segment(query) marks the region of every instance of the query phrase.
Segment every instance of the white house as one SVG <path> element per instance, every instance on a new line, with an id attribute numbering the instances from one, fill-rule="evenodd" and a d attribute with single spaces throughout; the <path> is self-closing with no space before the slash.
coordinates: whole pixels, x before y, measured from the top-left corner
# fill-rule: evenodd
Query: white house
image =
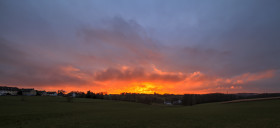
<path id="1" fill-rule="evenodd" d="M 19 90 L 18 88 L 14 87 L 12 87 L 0 86 L 0 96 L 3 95 L 17 95 L 17 94 Z"/>
<path id="2" fill-rule="evenodd" d="M 47 96 L 56 96 L 59 95 L 55 92 L 47 92 Z"/>
<path id="3" fill-rule="evenodd" d="M 76 93 L 72 93 L 72 97 L 76 97 Z"/>
<path id="4" fill-rule="evenodd" d="M 36 96 L 37 93 L 35 89 L 34 91 L 34 88 L 30 89 L 21 89 L 22 93 L 22 95 L 29 96 Z"/>
<path id="5" fill-rule="evenodd" d="M 171 101 L 164 101 L 164 104 L 167 105 L 172 105 Z"/>
<path id="6" fill-rule="evenodd" d="M 45 91 L 37 91 L 37 95 L 42 96 L 46 96 L 47 94 L 47 92 Z"/>
<path id="7" fill-rule="evenodd" d="M 176 105 L 182 104 L 182 100 L 175 100 L 171 103 L 174 104 L 178 104 Z"/>

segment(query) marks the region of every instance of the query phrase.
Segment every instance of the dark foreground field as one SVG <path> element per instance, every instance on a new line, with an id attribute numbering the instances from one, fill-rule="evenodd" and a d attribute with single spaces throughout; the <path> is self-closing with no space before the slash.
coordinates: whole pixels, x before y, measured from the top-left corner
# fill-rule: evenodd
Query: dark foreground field
<path id="1" fill-rule="evenodd" d="M 203 127 L 208 128 L 210 127 L 217 128 L 280 128 L 280 100 L 274 100 L 256 101 L 236 103 L 227 104 L 215 103 L 192 106 L 175 106 L 149 105 L 126 102 L 88 99 L 74 99 L 73 103 L 66 102 L 66 98 L 62 97 L 25 97 L 25 101 L 21 101 L 21 97 L 10 97 L 2 96 L 0 99 L 0 127 L 7 128 L 71 128 L 96 128 L 100 127 L 117 128 L 115 127 L 123 128 L 127 127 L 136 128 L 136 127 L 143 128 L 159 128 L 168 127 L 173 128 L 178 127 L 183 128 L 196 127 Z"/>

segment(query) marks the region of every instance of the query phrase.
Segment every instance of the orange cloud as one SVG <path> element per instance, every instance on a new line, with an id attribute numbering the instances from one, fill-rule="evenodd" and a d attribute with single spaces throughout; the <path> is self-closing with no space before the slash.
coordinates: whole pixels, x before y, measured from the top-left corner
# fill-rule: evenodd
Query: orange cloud
<path id="1" fill-rule="evenodd" d="M 141 82 L 149 81 L 168 82 L 177 82 L 182 81 L 185 79 L 185 75 L 184 75 L 181 73 L 163 72 L 155 68 L 153 68 L 153 71 L 148 71 L 143 68 L 130 68 L 126 66 L 125 67 L 119 68 L 109 68 L 105 70 L 96 72 L 94 76 L 95 80 L 98 81 L 108 81 L 112 80 L 121 81 L 136 81 L 134 80 Z"/>
<path id="2" fill-rule="evenodd" d="M 233 78 L 232 77 L 232 81 L 231 79 L 232 83 L 237 84 L 247 83 L 248 82 L 260 80 L 274 77 L 275 76 L 275 72 L 277 71 L 274 70 L 270 70 L 266 71 L 258 73 L 252 74 L 254 73 L 246 73 L 239 76 L 237 76 Z"/>
<path id="3" fill-rule="evenodd" d="M 124 92 L 139 93 L 147 93 L 151 94 L 155 92 L 163 94 L 166 93 L 180 94 L 191 93 L 203 93 L 218 92 L 220 91 L 225 92 L 225 90 L 242 90 L 246 83 L 271 78 L 275 76 L 275 70 L 270 70 L 262 72 L 256 73 L 246 73 L 233 77 L 227 78 L 215 76 L 210 76 L 199 71 L 194 72 L 190 73 L 174 72 L 170 72 L 161 70 L 154 65 L 149 68 L 137 68 L 126 66 L 119 66 L 115 68 L 110 68 L 103 70 L 97 71 L 93 74 L 85 73 L 79 69 L 73 66 L 64 66 L 60 67 L 60 73 L 66 76 L 75 78 L 85 82 L 81 84 L 73 83 L 64 84 L 64 83 L 57 84 L 56 86 L 52 85 L 46 85 L 39 88 L 41 89 L 50 90 L 55 91 L 53 90 L 63 89 L 67 91 L 86 91 L 90 90 L 94 92 L 106 92 L 110 93 L 117 94 Z"/>
<path id="4" fill-rule="evenodd" d="M 87 76 L 85 75 L 87 74 L 85 74 L 80 71 L 81 70 L 72 66 L 64 66 L 60 68 L 62 72 L 66 75 L 77 78 L 82 79 Z"/>

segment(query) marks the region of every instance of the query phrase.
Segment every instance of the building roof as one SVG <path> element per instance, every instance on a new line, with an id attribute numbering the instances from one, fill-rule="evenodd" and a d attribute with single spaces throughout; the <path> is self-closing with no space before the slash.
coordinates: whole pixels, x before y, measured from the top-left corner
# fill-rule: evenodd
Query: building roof
<path id="1" fill-rule="evenodd" d="M 17 91 L 20 90 L 16 87 L 12 87 L 0 86 L 0 90 L 9 91 Z"/>
<path id="2" fill-rule="evenodd" d="M 21 89 L 22 92 L 30 92 L 35 89 L 33 88 L 31 89 Z"/>
<path id="3" fill-rule="evenodd" d="M 55 92 L 47 92 L 47 94 L 58 94 Z"/>

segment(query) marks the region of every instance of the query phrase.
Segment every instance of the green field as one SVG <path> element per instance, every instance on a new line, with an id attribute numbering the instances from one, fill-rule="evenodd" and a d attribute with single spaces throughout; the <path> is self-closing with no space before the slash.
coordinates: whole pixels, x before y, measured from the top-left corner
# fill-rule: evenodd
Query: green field
<path id="1" fill-rule="evenodd" d="M 25 101 L 22 101 L 20 96 L 2 96 L 0 99 L 0 127 L 7 128 L 97 128 L 101 127 L 116 128 L 123 128 L 127 127 L 136 128 L 162 128 L 167 127 L 174 128 L 178 127 L 191 128 L 193 127 L 198 128 L 200 127 L 211 128 L 280 128 L 280 100 L 275 100 L 257 101 L 236 103 L 228 104 L 214 103 L 191 106 L 178 106 L 150 105 L 135 103 L 116 101 L 89 99 L 74 99 L 73 103 L 68 103 L 65 97 L 25 97 Z"/>

